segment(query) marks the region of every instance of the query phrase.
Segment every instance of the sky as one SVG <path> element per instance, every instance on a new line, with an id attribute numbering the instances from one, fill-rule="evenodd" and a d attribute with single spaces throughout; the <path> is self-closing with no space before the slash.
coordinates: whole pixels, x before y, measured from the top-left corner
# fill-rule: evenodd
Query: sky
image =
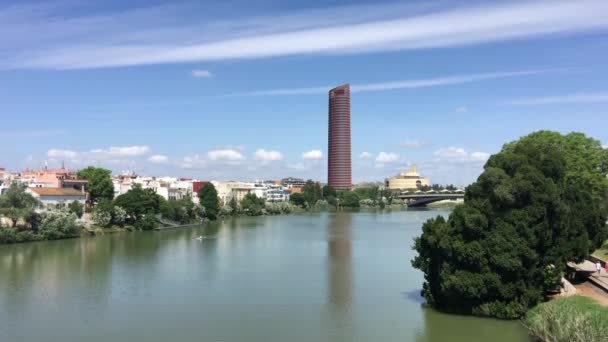
<path id="1" fill-rule="evenodd" d="M 220 180 L 272 179 L 292 176 L 326 181 L 328 89 L 348 82 L 351 86 L 353 182 L 381 181 L 416 164 L 419 172 L 434 183 L 465 185 L 477 179 L 487 158 L 508 142 L 540 129 L 568 132 L 580 131 L 608 146 L 608 2 L 604 0 L 555 1 L 276 1 L 161 1 L 3 0 L 0 4 L 0 165 L 15 173 L 23 168 L 57 167 L 63 162 L 73 170 L 93 165 L 145 175 L 170 176 Z"/>

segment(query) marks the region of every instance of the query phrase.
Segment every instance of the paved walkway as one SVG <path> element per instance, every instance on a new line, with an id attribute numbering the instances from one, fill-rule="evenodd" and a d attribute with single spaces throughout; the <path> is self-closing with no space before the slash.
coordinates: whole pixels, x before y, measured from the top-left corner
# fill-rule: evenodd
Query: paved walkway
<path id="1" fill-rule="evenodd" d="M 593 283 L 600 288 L 607 292 L 608 292 L 608 274 L 604 267 L 600 270 L 600 275 L 596 270 L 595 264 L 588 260 L 586 260 L 582 263 L 576 264 L 569 261 L 568 266 L 574 268 L 577 272 L 584 273 L 588 274 L 588 280 Z"/>

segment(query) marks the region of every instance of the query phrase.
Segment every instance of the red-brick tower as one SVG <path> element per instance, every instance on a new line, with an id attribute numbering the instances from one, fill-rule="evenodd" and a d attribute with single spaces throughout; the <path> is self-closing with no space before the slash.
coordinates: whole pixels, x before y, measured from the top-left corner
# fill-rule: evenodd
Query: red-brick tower
<path id="1" fill-rule="evenodd" d="M 329 121 L 328 144 L 328 185 L 337 190 L 350 190 L 352 186 L 351 138 L 350 111 L 350 88 L 348 84 L 344 84 L 329 91 Z"/>

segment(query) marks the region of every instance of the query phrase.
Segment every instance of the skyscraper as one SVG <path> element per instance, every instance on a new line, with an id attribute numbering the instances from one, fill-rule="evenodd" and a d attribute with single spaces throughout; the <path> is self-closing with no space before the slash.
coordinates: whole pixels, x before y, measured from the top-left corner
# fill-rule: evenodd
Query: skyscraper
<path id="1" fill-rule="evenodd" d="M 344 84 L 329 91 L 329 112 L 328 153 L 328 185 L 337 190 L 350 190 L 352 186 L 351 143 L 350 104 L 350 88 L 348 84 Z"/>

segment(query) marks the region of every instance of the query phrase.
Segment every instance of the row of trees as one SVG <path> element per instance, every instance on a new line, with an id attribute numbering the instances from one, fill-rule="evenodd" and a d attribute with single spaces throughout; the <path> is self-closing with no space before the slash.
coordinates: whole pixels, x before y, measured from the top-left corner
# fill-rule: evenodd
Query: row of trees
<path id="1" fill-rule="evenodd" d="M 8 190 L 2 195 L 0 195 L 0 217 L 4 217 L 10 222 L 7 227 L 0 226 L 0 243 L 10 243 L 41 240 L 47 240 L 67 238 L 79 236 L 83 225 L 77 220 L 83 213 L 83 207 L 80 203 L 76 202 L 71 203 L 68 207 L 60 210 L 49 212 L 39 213 L 35 210 L 41 205 L 36 198 L 26 191 L 27 187 L 26 184 L 12 183 Z"/>
<path id="2" fill-rule="evenodd" d="M 382 208 L 392 203 L 392 193 L 387 190 L 380 190 L 378 186 L 360 187 L 354 189 L 350 191 L 337 191 L 328 185 L 322 187 L 320 183 L 308 180 L 302 188 L 301 193 L 295 193 L 291 195 L 290 200 L 294 205 L 309 209 L 322 209 L 330 206 L 335 207 L 357 208 L 362 205 L 371 206 L 378 206 Z"/>
<path id="3" fill-rule="evenodd" d="M 415 240 L 414 248 L 418 254 L 412 261 L 413 266 L 423 271 L 425 277 L 422 294 L 431 306 L 447 311 L 505 318 L 518 318 L 542 300 L 545 293 L 558 285 L 568 261 L 582 261 L 608 237 L 606 222 L 608 215 L 608 151 L 597 141 L 579 133 L 563 134 L 541 130 L 506 145 L 489 159 L 477 181 L 466 189 L 464 204 L 456 208 L 447 220 L 440 216 L 429 220 L 422 227 L 422 235 Z"/>

